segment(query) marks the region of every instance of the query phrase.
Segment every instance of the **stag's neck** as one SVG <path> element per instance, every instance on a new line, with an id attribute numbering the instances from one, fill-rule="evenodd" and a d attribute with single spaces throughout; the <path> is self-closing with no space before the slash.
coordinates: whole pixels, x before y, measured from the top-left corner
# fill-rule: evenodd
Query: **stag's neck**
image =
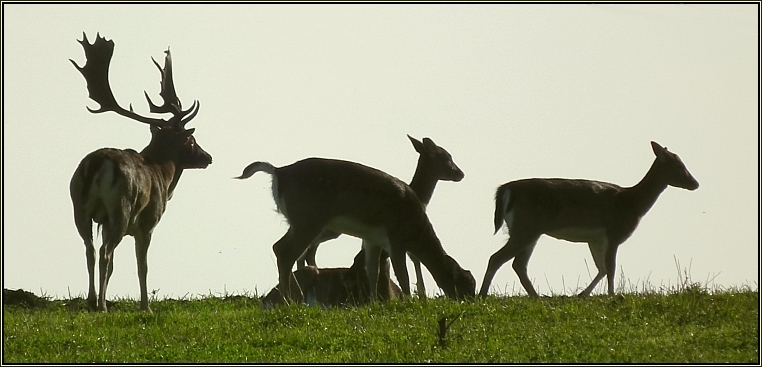
<path id="1" fill-rule="evenodd" d="M 178 166 L 176 160 L 158 149 L 150 145 L 140 152 L 146 163 L 156 174 L 160 179 L 160 183 L 168 195 L 167 200 L 171 199 L 174 190 L 178 182 L 183 171 L 183 169 Z"/>
<path id="2" fill-rule="evenodd" d="M 415 173 L 409 185 L 417 195 L 419 200 L 425 207 L 429 204 L 438 180 L 433 172 L 423 161 L 423 157 L 420 157 L 418 163 Z"/>
<path id="3" fill-rule="evenodd" d="M 657 158 L 649 170 L 641 181 L 634 186 L 625 190 L 626 196 L 630 201 L 630 205 L 640 217 L 646 214 L 657 200 L 659 196 L 668 186 L 664 177 L 663 169 Z"/>
<path id="4" fill-rule="evenodd" d="M 177 168 L 174 175 L 172 180 L 168 188 L 168 200 L 172 198 L 172 195 L 175 188 L 178 182 L 183 171 L 183 169 L 179 168 Z"/>

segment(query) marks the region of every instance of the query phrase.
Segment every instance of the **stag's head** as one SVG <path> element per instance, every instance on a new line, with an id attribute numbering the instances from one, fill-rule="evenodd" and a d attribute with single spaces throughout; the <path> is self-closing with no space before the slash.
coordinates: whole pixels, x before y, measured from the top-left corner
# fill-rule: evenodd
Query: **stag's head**
<path id="1" fill-rule="evenodd" d="M 86 79 L 89 97 L 100 105 L 99 109 L 95 110 L 88 108 L 91 113 L 99 113 L 111 111 L 137 121 L 149 124 L 152 136 L 151 143 L 142 151 L 151 158 L 173 160 L 179 169 L 190 168 L 206 168 L 212 161 L 212 157 L 197 144 L 193 135 L 194 129 L 186 129 L 185 125 L 197 115 L 200 104 L 196 100 L 188 110 L 182 110 L 182 105 L 176 94 L 172 74 L 172 63 L 170 51 L 166 51 L 165 65 L 163 69 L 152 57 L 152 60 L 161 73 L 161 88 L 160 95 L 164 101 L 161 106 L 154 104 L 146 92 L 144 92 L 148 103 L 150 112 L 157 114 L 172 114 L 168 119 L 153 118 L 140 115 L 134 112 L 130 104 L 129 110 L 124 109 L 117 103 L 110 87 L 108 76 L 109 67 L 114 48 L 114 41 L 106 40 L 98 34 L 91 45 L 83 32 L 83 40 L 79 41 L 83 47 L 86 55 L 86 64 L 81 67 L 71 60 L 72 64 L 79 70 Z"/>

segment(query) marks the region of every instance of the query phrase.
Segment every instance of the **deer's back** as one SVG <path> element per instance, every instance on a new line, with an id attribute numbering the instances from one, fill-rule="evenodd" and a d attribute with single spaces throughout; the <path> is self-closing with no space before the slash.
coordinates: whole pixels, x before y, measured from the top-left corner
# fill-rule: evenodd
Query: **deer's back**
<path id="1" fill-rule="evenodd" d="M 87 155 L 81 162 L 74 174 L 70 186 L 72 198 L 79 195 L 85 200 L 85 209 L 96 223 L 104 224 L 108 223 L 108 215 L 122 215 L 130 217 L 130 227 L 138 220 L 142 221 L 140 225 L 155 225 L 164 210 L 167 199 L 167 193 L 159 178 L 160 174 L 146 165 L 142 156 L 137 152 L 131 149 L 101 148 Z M 139 214 L 150 214 L 143 215 L 138 219 Z"/>
<path id="2" fill-rule="evenodd" d="M 623 212 L 620 199 L 623 188 L 617 185 L 599 181 L 576 179 L 526 179 L 511 182 L 502 186 L 497 195 L 509 195 L 508 204 L 506 212 L 516 209 L 512 216 L 517 220 L 521 218 L 541 224 L 544 230 L 552 230 L 564 227 L 593 228 L 607 228 L 613 218 L 621 216 Z"/>
<path id="3" fill-rule="evenodd" d="M 297 207 L 302 208 L 306 211 L 313 211 L 319 208 L 320 212 L 330 217 L 341 216 L 356 218 L 370 225 L 381 223 L 386 218 L 392 218 L 401 213 L 415 217 L 420 217 L 424 211 L 416 195 L 408 185 L 400 180 L 379 170 L 353 162 L 318 158 L 310 158 L 276 169 L 278 194 L 285 203 L 287 212 L 293 214 Z M 374 210 L 367 210 L 370 206 Z"/>

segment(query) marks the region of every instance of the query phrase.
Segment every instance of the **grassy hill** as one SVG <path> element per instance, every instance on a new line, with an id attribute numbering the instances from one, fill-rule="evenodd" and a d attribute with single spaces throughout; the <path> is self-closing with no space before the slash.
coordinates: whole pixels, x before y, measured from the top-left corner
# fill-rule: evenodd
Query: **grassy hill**
<path id="1" fill-rule="evenodd" d="M 27 298 L 4 295 L 3 362 L 403 362 L 620 362 L 704 362 L 759 363 L 759 290 L 737 289 L 711 292 L 696 285 L 678 290 L 586 298 L 556 297 L 533 299 L 526 297 L 489 297 L 461 303 L 442 298 L 423 300 L 415 298 L 354 308 L 324 309 L 297 304 L 265 311 L 258 297 L 236 296 L 154 300 L 151 304 L 153 314 L 141 313 L 135 300 L 116 300 L 107 314 L 87 312 L 83 299 L 50 300 L 26 294 Z"/>

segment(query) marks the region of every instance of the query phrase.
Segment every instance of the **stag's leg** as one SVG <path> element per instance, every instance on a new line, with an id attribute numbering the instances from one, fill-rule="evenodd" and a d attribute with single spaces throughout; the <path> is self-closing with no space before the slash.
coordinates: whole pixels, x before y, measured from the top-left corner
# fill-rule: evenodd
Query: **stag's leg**
<path id="1" fill-rule="evenodd" d="M 88 306 L 91 311 L 95 311 L 97 308 L 97 295 L 95 285 L 95 267 L 96 253 L 94 245 L 92 239 L 88 239 L 90 240 L 85 240 L 86 254 L 88 272 L 89 280 L 89 289 L 88 293 L 87 302 Z"/>
<path id="2" fill-rule="evenodd" d="M 490 257 L 480 292 L 480 296 L 485 297 L 488 293 L 490 285 L 497 271 L 501 266 L 515 257 L 528 247 L 534 247 L 540 235 L 535 234 L 531 235 L 525 235 L 518 233 L 511 233 L 510 238 L 504 246 Z M 520 278 L 521 280 L 521 275 L 516 271 Z M 529 290 L 525 285 L 525 289 L 529 292 Z M 522 285 L 525 283 L 522 280 Z M 528 256 L 526 260 L 528 261 Z"/>
<path id="3" fill-rule="evenodd" d="M 589 296 L 594 289 L 602 278 L 606 275 L 606 267 L 605 260 L 606 246 L 605 242 L 589 242 L 589 248 L 593 257 L 594 262 L 598 271 L 596 275 L 588 287 L 579 294 L 578 297 L 584 297 Z"/>
<path id="4" fill-rule="evenodd" d="M 294 264 L 299 257 L 319 234 L 322 229 L 323 225 L 307 225 L 297 226 L 292 223 L 292 225 L 284 236 L 273 245 L 273 250 L 276 256 L 279 275 L 279 288 L 284 298 L 301 301 L 303 296 L 298 284 L 292 274 L 292 268 Z M 292 283 L 297 284 L 292 289 Z"/>
<path id="5" fill-rule="evenodd" d="M 140 294 L 141 298 L 140 305 L 141 310 L 143 310 L 152 313 L 148 303 L 147 280 L 148 267 L 147 260 L 147 253 L 152 235 L 152 231 L 148 231 L 147 233 L 139 233 L 134 236 L 135 240 L 135 250 L 137 261 L 137 265 L 140 289 Z"/>
<path id="6" fill-rule="evenodd" d="M 90 310 L 95 311 L 97 308 L 97 295 L 95 285 L 95 270 L 96 252 L 93 241 L 92 230 L 92 221 L 84 212 L 84 211 L 75 204 L 74 209 L 74 218 L 76 227 L 81 238 L 83 239 L 86 250 L 86 255 L 89 284 L 87 303 Z M 72 201 L 76 203 L 76 199 Z"/>
<path id="7" fill-rule="evenodd" d="M 422 270 L 420 260 L 416 256 L 411 253 L 407 253 L 413 263 L 415 271 L 417 281 L 416 285 L 418 296 L 422 298 L 426 298 L 426 291 L 424 283 L 423 278 Z"/>
<path id="8" fill-rule="evenodd" d="M 106 299 L 106 293 L 109 280 L 113 272 L 113 255 L 116 245 L 105 241 L 106 236 L 104 234 L 104 243 L 100 249 L 99 273 L 100 277 L 100 290 L 98 300 L 98 311 L 107 312 Z"/>
<path id="9" fill-rule="evenodd" d="M 109 217 L 109 223 L 103 226 L 102 233 L 103 243 L 100 249 L 100 261 L 99 265 L 100 281 L 100 291 L 98 305 L 99 311 L 107 312 L 106 297 L 107 289 L 110 278 L 113 273 L 113 259 L 114 251 L 125 235 L 129 217 L 124 215 L 118 216 L 112 214 Z M 117 220 L 112 218 L 121 218 Z"/>

